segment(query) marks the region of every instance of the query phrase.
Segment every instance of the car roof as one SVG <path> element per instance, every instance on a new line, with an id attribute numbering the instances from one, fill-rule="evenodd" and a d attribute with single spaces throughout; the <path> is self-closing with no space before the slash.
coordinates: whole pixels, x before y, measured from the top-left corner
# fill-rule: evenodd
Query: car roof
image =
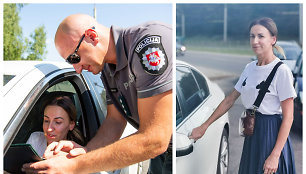
<path id="1" fill-rule="evenodd" d="M 15 77 L 11 80 L 6 84 L 5 83 L 5 88 L 10 88 L 16 83 L 24 76 L 32 71 L 36 70 L 40 71 L 41 74 L 46 75 L 52 72 L 61 69 L 73 68 L 71 67 L 73 66 L 65 62 L 45 61 L 3 61 L 3 75 L 10 75 Z M 34 73 L 37 74 L 38 76 L 38 73 Z"/>
<path id="2" fill-rule="evenodd" d="M 196 67 L 184 61 L 180 60 L 176 60 L 176 65 L 183 65 L 191 67 L 196 70 L 200 72 Z M 202 72 L 200 73 L 206 77 Z"/>
<path id="3" fill-rule="evenodd" d="M 277 41 L 276 44 L 282 46 L 282 45 L 285 46 L 295 46 L 300 47 L 296 41 L 286 41 L 280 40 L 282 41 Z"/>
<path id="4" fill-rule="evenodd" d="M 176 65 L 182 65 L 191 67 L 196 70 L 198 71 L 198 69 L 192 65 L 184 61 L 178 60 L 176 60 Z M 201 74 L 203 75 L 202 72 Z M 205 76 L 205 75 L 204 74 L 204 76 Z"/>
<path id="5" fill-rule="evenodd" d="M 39 92 L 37 91 L 32 91 L 35 86 L 43 79 L 53 73 L 58 74 L 62 72 L 71 72 L 75 71 L 72 66 L 65 62 L 59 62 L 37 61 L 3 61 L 3 75 L 9 75 L 14 76 L 6 85 L 2 87 L 1 92 L 2 98 L 4 102 L 5 100 L 3 111 L 7 117 L 2 120 L 5 125 L 10 121 L 11 117 L 22 104 L 23 100 L 29 95 L 33 92 Z"/>
<path id="6" fill-rule="evenodd" d="M 180 60 L 176 60 L 176 64 L 179 65 L 189 65 L 189 66 L 191 65 L 186 62 Z"/>
<path id="7" fill-rule="evenodd" d="M 56 67 L 59 69 L 69 68 L 73 67 L 72 66 L 65 62 L 47 61 L 3 61 L 3 73 L 6 75 L 16 75 L 21 74 L 28 71 L 32 70 L 36 68 L 43 67 L 43 65 L 47 72 Z M 52 67 L 53 65 L 53 68 L 49 68 Z"/>
<path id="8" fill-rule="evenodd" d="M 201 74 L 203 76 L 204 76 L 208 84 L 213 85 L 214 85 L 216 84 L 211 81 L 210 80 L 205 74 L 200 71 L 194 66 L 186 62 L 180 60 L 176 60 L 176 65 L 187 66 L 195 70 Z"/>

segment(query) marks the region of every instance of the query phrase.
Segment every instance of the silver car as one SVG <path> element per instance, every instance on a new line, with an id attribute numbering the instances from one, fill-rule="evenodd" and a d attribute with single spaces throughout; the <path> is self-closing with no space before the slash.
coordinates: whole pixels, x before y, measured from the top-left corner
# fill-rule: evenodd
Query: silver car
<path id="1" fill-rule="evenodd" d="M 280 53 L 275 50 L 274 49 L 274 54 L 282 60 L 283 60 L 284 63 L 288 65 L 292 72 L 293 72 L 296 64 L 296 62 L 298 58 L 302 51 L 301 47 L 294 41 L 277 41 L 277 45 L 278 45 L 283 48 L 286 58 L 285 60 L 284 58 Z"/>

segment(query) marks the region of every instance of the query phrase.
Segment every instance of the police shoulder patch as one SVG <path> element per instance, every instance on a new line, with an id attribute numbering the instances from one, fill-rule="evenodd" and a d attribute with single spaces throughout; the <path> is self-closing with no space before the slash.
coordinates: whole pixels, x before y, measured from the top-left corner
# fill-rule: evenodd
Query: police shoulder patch
<path id="1" fill-rule="evenodd" d="M 135 51 L 140 59 L 140 61 L 144 70 L 148 73 L 154 75 L 158 75 L 163 73 L 166 69 L 168 65 L 168 61 L 167 56 L 161 42 L 161 36 L 155 35 L 148 35 L 144 37 L 136 44 L 136 46 Z"/>

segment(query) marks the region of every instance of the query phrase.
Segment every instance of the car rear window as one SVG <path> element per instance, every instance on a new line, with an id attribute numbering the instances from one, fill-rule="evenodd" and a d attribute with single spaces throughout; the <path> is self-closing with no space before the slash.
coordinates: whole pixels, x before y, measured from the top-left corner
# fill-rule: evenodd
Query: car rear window
<path id="1" fill-rule="evenodd" d="M 181 107 L 182 105 L 182 115 L 178 116 L 177 114 L 177 124 L 178 124 L 190 114 L 196 108 L 203 102 L 204 98 L 204 93 L 202 89 L 200 89 L 198 84 L 193 74 L 189 68 L 185 67 L 177 67 L 176 76 L 177 94 L 182 102 Z"/>
<path id="2" fill-rule="evenodd" d="M 3 75 L 3 86 L 4 86 L 11 80 L 16 76 L 14 75 Z"/>

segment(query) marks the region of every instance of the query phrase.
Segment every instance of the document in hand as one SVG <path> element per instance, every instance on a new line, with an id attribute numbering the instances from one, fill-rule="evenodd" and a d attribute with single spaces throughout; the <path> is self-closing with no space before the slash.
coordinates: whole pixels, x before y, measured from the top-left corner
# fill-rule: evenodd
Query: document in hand
<path id="1" fill-rule="evenodd" d="M 12 144 L 9 148 L 7 152 L 4 157 L 4 170 L 10 173 L 22 173 L 21 170 L 23 164 L 28 163 L 35 162 L 43 160 L 36 152 L 30 144 Z"/>

